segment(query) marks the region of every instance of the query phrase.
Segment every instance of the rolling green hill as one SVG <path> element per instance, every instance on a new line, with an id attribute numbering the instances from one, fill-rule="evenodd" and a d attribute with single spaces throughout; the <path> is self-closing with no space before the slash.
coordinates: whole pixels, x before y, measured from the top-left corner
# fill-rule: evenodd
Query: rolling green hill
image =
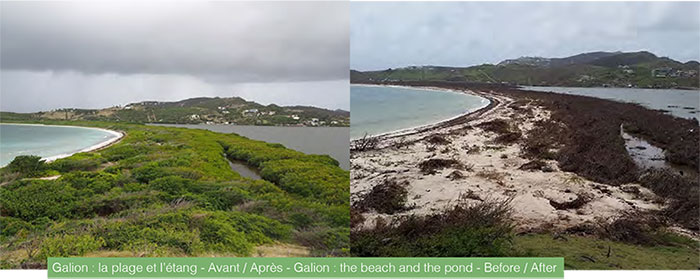
<path id="1" fill-rule="evenodd" d="M 21 119 L 48 120 L 86 120 L 139 123 L 168 123 L 187 124 L 210 123 L 246 125 L 315 126 L 349 126 L 349 112 L 341 110 L 331 110 L 307 106 L 280 106 L 273 104 L 267 106 L 245 100 L 239 97 L 219 98 L 199 97 L 173 102 L 147 101 L 120 106 L 101 109 L 79 109 L 69 108 L 50 111 L 24 114 L 5 112 L 0 112 L 0 119 L 6 120 Z"/>
<path id="2" fill-rule="evenodd" d="M 398 81 L 459 81 L 524 85 L 592 87 L 629 87 L 652 88 L 700 88 L 698 75 L 700 65 L 696 60 L 684 63 L 665 57 L 659 57 L 649 52 L 596 52 L 580 54 L 563 58 L 524 57 L 506 60 L 496 65 L 489 64 L 467 67 L 415 66 L 401 68 L 362 72 L 351 70 L 351 83 L 376 83 Z"/>

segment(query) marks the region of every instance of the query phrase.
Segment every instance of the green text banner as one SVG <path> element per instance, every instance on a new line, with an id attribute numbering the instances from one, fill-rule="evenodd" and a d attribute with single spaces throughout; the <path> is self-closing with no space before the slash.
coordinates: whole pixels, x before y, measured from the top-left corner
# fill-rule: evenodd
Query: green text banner
<path id="1" fill-rule="evenodd" d="M 563 258 L 48 258 L 48 278 L 54 278 L 563 278 L 564 264 Z"/>

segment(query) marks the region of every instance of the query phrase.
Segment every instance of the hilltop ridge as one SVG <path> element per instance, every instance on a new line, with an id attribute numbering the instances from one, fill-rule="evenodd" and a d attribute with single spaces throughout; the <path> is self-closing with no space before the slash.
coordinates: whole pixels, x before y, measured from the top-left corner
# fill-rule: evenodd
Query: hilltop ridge
<path id="1" fill-rule="evenodd" d="M 197 97 L 183 100 L 170 102 L 156 101 L 145 101 L 132 103 L 122 106 L 117 106 L 101 109 L 88 109 L 66 108 L 43 112 L 29 113 L 20 113 L 0 112 L 1 119 L 6 120 L 18 119 L 55 120 L 85 120 L 118 122 L 149 123 L 198 124 L 198 123 L 219 124 L 254 125 L 287 126 L 349 126 L 349 112 L 342 110 L 332 110 L 308 106 L 281 106 L 274 104 L 264 105 L 237 97 Z"/>
<path id="2" fill-rule="evenodd" d="M 561 58 L 553 58 L 526 56 L 514 59 L 507 59 L 495 64 L 485 64 L 467 67 L 421 66 L 410 66 L 401 68 L 371 71 L 359 71 L 351 70 L 351 83 L 374 83 L 404 81 L 458 81 L 484 83 L 493 83 L 517 85 L 595 87 L 628 87 L 651 88 L 699 88 L 698 72 L 700 72 L 700 64 L 696 61 L 680 62 L 667 57 L 661 57 L 647 51 L 631 52 L 609 52 L 600 51 L 579 54 Z"/>

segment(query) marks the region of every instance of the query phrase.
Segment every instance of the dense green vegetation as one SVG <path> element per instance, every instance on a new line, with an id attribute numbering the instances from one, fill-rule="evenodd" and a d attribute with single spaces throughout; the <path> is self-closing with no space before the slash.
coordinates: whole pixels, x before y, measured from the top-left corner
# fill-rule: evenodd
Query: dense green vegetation
<path id="1" fill-rule="evenodd" d="M 605 86 L 618 87 L 661 88 L 688 87 L 700 88 L 698 76 L 700 69 L 700 64 L 694 61 L 683 63 L 645 52 L 635 53 L 606 53 L 603 57 L 599 53 L 583 54 L 566 58 L 555 59 L 541 58 L 523 58 L 504 61 L 498 65 L 486 64 L 468 67 L 448 67 L 434 66 L 410 67 L 363 72 L 351 71 L 351 82 L 358 83 L 379 82 L 416 81 L 462 81 L 471 82 L 524 85 L 557 86 L 588 87 L 601 87 Z M 673 69 L 669 75 L 661 77 L 655 76 L 651 71 L 663 68 Z"/>
<path id="2" fill-rule="evenodd" d="M 307 106 L 291 106 L 263 105 L 236 97 L 228 98 L 203 98 L 193 98 L 175 102 L 161 102 L 149 101 L 101 109 L 86 109 L 66 108 L 47 112 L 25 113 L 0 112 L 0 118 L 6 121 L 31 119 L 38 120 L 79 120 L 117 122 L 188 124 L 210 123 L 248 125 L 293 126 L 301 125 L 310 126 L 349 126 L 349 112 L 341 110 L 331 110 Z"/>
<path id="3" fill-rule="evenodd" d="M 306 247 L 315 256 L 344 255 L 349 251 L 349 173 L 340 168 L 335 160 L 327 156 L 309 155 L 288 149 L 281 145 L 252 140 L 233 134 L 224 134 L 201 130 L 96 122 L 68 122 L 72 125 L 96 126 L 125 132 L 127 136 L 118 143 L 102 150 L 78 154 L 48 163 L 29 157 L 19 158 L 0 171 L 0 268 L 41 267 L 48 256 L 79 256 L 88 254 L 92 256 L 183 256 L 218 255 L 245 256 L 254 254 L 258 246 L 290 243 Z M 243 178 L 229 167 L 226 157 L 247 162 L 250 166 L 259 168 L 264 180 Z M 57 178 L 36 178 L 46 175 L 61 175 Z"/>

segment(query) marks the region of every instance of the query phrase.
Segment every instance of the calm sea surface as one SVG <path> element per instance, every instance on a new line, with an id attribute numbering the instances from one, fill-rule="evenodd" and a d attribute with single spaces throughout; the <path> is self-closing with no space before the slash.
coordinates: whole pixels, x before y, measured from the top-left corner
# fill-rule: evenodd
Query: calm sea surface
<path id="1" fill-rule="evenodd" d="M 489 101 L 484 98 L 472 95 L 445 91 L 392 87 L 368 86 L 352 85 L 351 90 L 351 126 L 350 135 L 352 139 L 360 138 L 366 134 L 373 135 L 430 124 L 455 117 L 461 114 L 473 111 L 488 105 Z"/>
<path id="2" fill-rule="evenodd" d="M 4 166 L 10 162 L 18 155 L 36 155 L 46 159 L 52 159 L 72 154 L 99 144 L 117 137 L 117 136 L 107 131 L 98 129 L 80 127 L 60 126 L 30 125 L 0 124 L 0 166 Z"/>
<path id="3" fill-rule="evenodd" d="M 700 119 L 700 113 L 698 112 L 700 105 L 700 91 L 694 90 L 660 89 L 617 88 L 584 88 L 562 87 L 523 87 L 526 89 L 540 91 L 544 91 L 587 96 L 639 104 L 651 109 L 670 111 L 667 113 L 684 118 L 695 118 Z"/>
<path id="4" fill-rule="evenodd" d="M 213 125 L 200 124 L 196 125 L 164 124 L 151 124 L 157 125 L 201 129 L 224 133 L 233 133 L 253 139 L 273 143 L 279 143 L 288 148 L 309 154 L 322 154 L 331 156 L 339 162 L 339 166 L 345 170 L 349 170 L 349 128 L 345 127 L 290 127 L 256 126 L 223 125 L 211 124 Z"/>

